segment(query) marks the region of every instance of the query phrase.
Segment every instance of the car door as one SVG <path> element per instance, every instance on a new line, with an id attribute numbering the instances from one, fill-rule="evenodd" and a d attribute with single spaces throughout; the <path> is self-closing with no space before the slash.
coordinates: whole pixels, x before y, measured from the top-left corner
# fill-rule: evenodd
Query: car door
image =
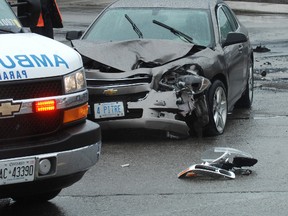
<path id="1" fill-rule="evenodd" d="M 228 88 L 228 102 L 230 107 L 239 99 L 242 93 L 243 87 L 243 74 L 246 69 L 244 71 L 245 61 L 245 56 L 243 52 L 244 44 L 240 43 L 227 46 L 224 47 L 223 44 L 226 39 L 229 32 L 236 32 L 240 27 L 235 18 L 233 20 L 233 16 L 229 10 L 225 5 L 220 5 L 217 9 L 217 18 L 220 36 L 220 42 L 222 45 L 228 76 L 229 83 Z"/>

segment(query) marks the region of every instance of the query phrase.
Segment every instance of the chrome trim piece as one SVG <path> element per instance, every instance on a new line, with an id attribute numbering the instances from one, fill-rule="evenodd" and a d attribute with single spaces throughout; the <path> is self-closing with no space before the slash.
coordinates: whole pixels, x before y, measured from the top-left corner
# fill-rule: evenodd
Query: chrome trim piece
<path id="1" fill-rule="evenodd" d="M 139 80 L 143 80 L 143 84 L 144 83 L 144 81 L 150 78 L 151 77 L 146 76 L 145 78 L 145 76 L 141 77 L 140 76 L 138 76 L 133 77 L 129 77 L 125 78 L 127 77 L 121 78 L 107 78 L 103 79 L 91 78 L 86 78 L 87 81 L 98 82 L 103 82 L 101 81 L 110 82 L 114 82 L 112 83 L 119 82 L 132 81 Z M 147 83 L 146 81 L 145 84 L 146 83 Z"/>
<path id="2" fill-rule="evenodd" d="M 114 88 L 124 88 L 131 87 L 144 86 L 142 85 L 146 86 L 150 86 L 150 83 L 135 83 L 131 84 L 118 84 L 104 85 L 98 86 L 88 85 L 89 90 L 90 88 L 93 89 L 99 89 L 103 90 L 101 89 Z"/>
<path id="3" fill-rule="evenodd" d="M 38 155 L 33 155 L 25 157 L 21 157 L 8 159 L 0 160 L 0 162 L 6 162 L 31 158 L 36 158 L 35 173 L 35 177 L 34 181 L 41 179 L 47 178 L 64 176 L 88 170 L 91 167 L 96 164 L 99 159 L 100 155 L 102 142 L 100 140 L 99 142 L 88 146 L 72 150 L 65 151 Z M 41 176 L 39 174 L 39 164 L 41 160 L 48 158 L 54 158 L 56 163 L 55 163 L 53 168 L 54 172 L 50 174 Z"/>
<path id="4" fill-rule="evenodd" d="M 7 99 L 12 101 L 14 102 L 12 103 L 22 103 L 21 108 L 19 112 L 15 113 L 14 112 L 14 116 L 18 115 L 27 114 L 33 113 L 33 103 L 37 101 L 37 102 L 47 100 L 56 100 L 56 105 L 57 109 L 63 109 L 80 105 L 88 101 L 88 90 L 87 90 L 79 92 L 65 95 L 46 97 L 21 100 L 17 100 Z M 5 99 L 6 102 L 8 100 L 6 99 Z"/>
<path id="5" fill-rule="evenodd" d="M 112 86 L 94 87 L 88 86 L 89 93 L 92 95 L 103 95 L 103 92 L 104 90 L 114 88 L 112 89 L 117 89 L 117 91 L 118 91 L 116 95 L 120 95 L 131 94 L 131 92 L 136 93 L 147 92 L 151 91 L 151 89 L 150 85 L 144 85 L 124 86 L 114 85 L 116 86 Z"/>

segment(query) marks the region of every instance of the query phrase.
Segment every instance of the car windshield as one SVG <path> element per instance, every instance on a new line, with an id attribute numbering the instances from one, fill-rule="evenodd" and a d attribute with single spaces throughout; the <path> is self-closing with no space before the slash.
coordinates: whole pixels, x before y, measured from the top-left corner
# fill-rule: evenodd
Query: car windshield
<path id="1" fill-rule="evenodd" d="M 188 42 L 204 46 L 209 46 L 213 43 L 209 12 L 208 10 L 194 9 L 157 8 L 118 8 L 116 9 L 109 9 L 96 20 L 88 31 L 84 36 L 83 39 L 96 42 L 105 41 L 120 41 L 137 39 L 141 38 L 146 39 L 164 39 Z"/>
<path id="2" fill-rule="evenodd" d="M 7 4 L 6 1 L 0 1 L 0 33 L 7 32 L 18 32 L 20 31 L 22 27 L 20 23 L 11 9 Z"/>

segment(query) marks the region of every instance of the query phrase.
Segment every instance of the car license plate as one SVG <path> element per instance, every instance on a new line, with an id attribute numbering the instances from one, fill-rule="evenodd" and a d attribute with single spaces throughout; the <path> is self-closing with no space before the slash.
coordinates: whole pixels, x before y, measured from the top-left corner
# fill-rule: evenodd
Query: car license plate
<path id="1" fill-rule="evenodd" d="M 94 104 L 94 107 L 95 119 L 106 118 L 120 117 L 125 115 L 124 111 L 124 107 L 123 102 L 110 102 L 108 103 L 102 103 Z"/>
<path id="2" fill-rule="evenodd" d="M 35 158 L 28 158 L 30 159 L 12 160 L 14 161 L 4 162 L 0 162 L 0 185 L 4 185 L 18 183 L 33 181 L 34 180 L 35 166 Z"/>

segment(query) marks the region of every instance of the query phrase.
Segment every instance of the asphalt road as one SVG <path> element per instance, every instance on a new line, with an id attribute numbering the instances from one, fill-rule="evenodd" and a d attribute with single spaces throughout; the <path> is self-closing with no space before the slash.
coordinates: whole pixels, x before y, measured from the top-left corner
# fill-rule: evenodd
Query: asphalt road
<path id="1" fill-rule="evenodd" d="M 239 17 L 250 30 L 250 38 L 255 46 L 261 43 L 272 50 L 268 53 L 255 53 L 256 71 L 254 102 L 252 110 L 235 110 L 229 117 L 225 133 L 221 136 L 205 138 L 190 138 L 182 140 L 175 140 L 167 139 L 159 134 L 137 131 L 121 131 L 111 134 L 104 134 L 102 156 L 96 166 L 89 170 L 81 181 L 62 191 L 59 196 L 47 203 L 40 205 L 20 205 L 8 199 L 0 200 L 0 215 L 60 216 L 129 215 L 195 215 L 199 216 L 238 215 L 267 215 L 287 216 L 287 210 L 288 186 L 287 182 L 288 174 L 287 163 L 288 147 L 287 143 L 288 131 L 288 116 L 287 66 L 283 63 L 287 56 L 286 50 L 287 28 L 287 16 L 263 15 L 240 15 Z M 178 179 L 177 174 L 192 164 L 200 162 L 201 153 L 212 147 L 230 147 L 248 152 L 258 159 L 258 163 L 252 168 L 252 174 L 248 176 L 236 176 L 236 180 L 190 179 Z M 92 10 L 85 10 L 85 17 L 81 9 L 70 9 L 63 12 L 66 26 L 64 30 L 57 32 L 57 38 L 66 43 L 63 37 L 64 31 L 72 29 L 84 29 L 96 15 Z M 265 69 L 268 74 L 264 77 L 260 75 Z M 272 64 L 263 64 L 268 61 Z"/>

